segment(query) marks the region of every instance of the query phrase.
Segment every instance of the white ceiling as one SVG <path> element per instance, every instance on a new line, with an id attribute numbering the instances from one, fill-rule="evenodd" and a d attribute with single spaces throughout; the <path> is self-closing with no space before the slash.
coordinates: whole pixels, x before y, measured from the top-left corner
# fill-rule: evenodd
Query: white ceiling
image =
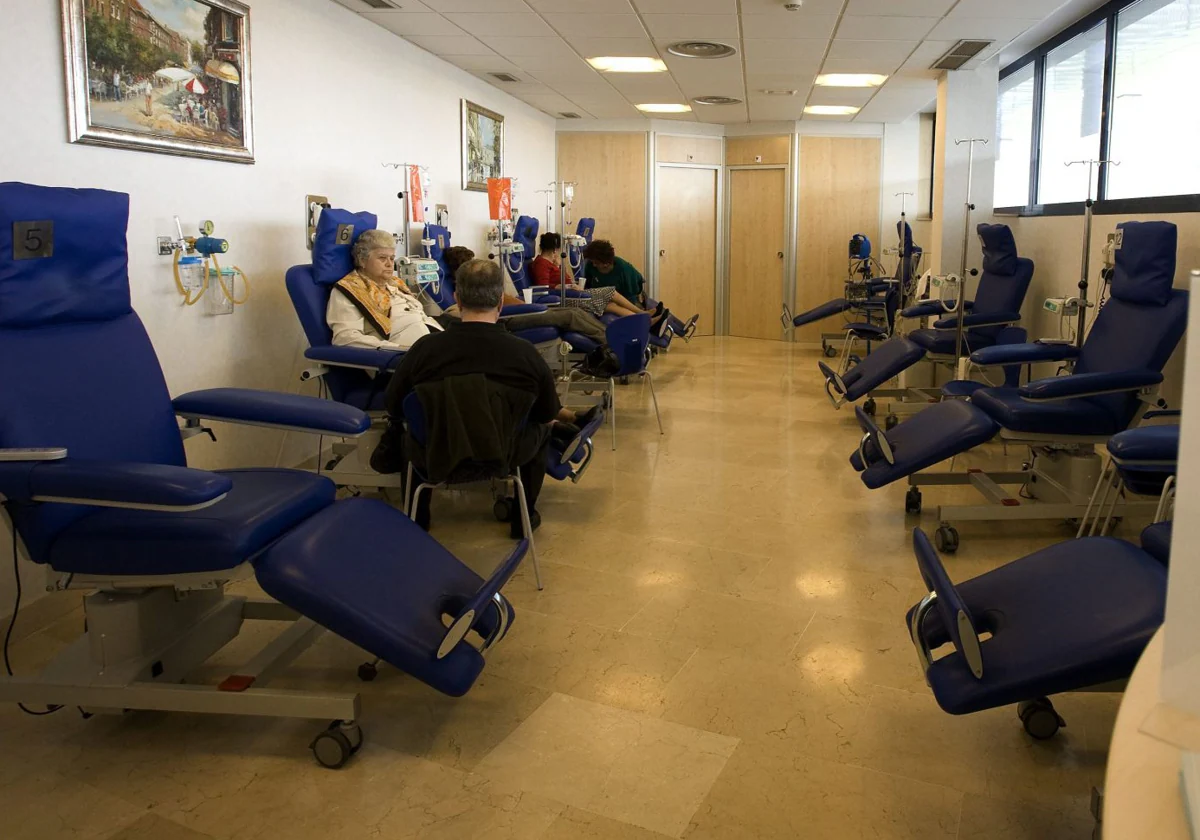
<path id="1" fill-rule="evenodd" d="M 567 111 L 598 119 L 639 117 L 638 103 L 690 103 L 694 97 L 718 95 L 742 98 L 745 104 L 727 106 L 693 105 L 693 113 L 654 117 L 718 123 L 794 120 L 897 122 L 927 107 L 935 97 L 938 72 L 928 68 L 962 38 L 995 42 L 965 67 L 972 69 L 1003 51 L 1004 61 L 1012 60 L 1105 0 L 804 0 L 800 11 L 786 11 L 783 0 L 391 0 L 396 10 L 376 10 L 361 0 L 335 0 L 390 31 L 553 116 Z M 612 74 L 595 72 L 584 59 L 599 56 L 661 56 L 670 72 L 655 74 Z M 738 55 L 714 60 L 679 58 L 668 54 L 667 45 L 680 40 L 711 40 L 735 46 Z M 890 77 L 880 89 L 815 88 L 815 76 L 819 73 L 881 73 Z M 861 106 L 854 117 L 805 117 L 805 104 Z M 500 82 L 490 73 L 512 73 L 519 82 Z M 795 96 L 764 95 L 767 90 L 796 90 Z"/>

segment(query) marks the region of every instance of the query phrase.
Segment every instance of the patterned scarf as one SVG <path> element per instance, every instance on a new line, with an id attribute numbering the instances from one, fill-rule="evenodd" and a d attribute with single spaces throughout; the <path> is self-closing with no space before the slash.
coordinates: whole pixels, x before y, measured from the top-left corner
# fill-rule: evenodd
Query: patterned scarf
<path id="1" fill-rule="evenodd" d="M 363 276 L 356 270 L 337 282 L 336 286 L 348 295 L 364 315 L 381 334 L 385 340 L 391 335 L 391 296 L 385 286 L 375 283 Z"/>

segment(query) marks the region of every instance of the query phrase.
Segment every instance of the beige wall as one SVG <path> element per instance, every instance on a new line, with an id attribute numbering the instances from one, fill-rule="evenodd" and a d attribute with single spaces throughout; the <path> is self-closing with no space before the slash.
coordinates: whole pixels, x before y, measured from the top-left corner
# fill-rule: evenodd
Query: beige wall
<path id="1" fill-rule="evenodd" d="M 1023 314 L 1023 319 L 1031 340 L 1044 337 L 1056 337 L 1058 333 L 1058 318 L 1041 308 L 1045 298 L 1077 295 L 1081 263 L 1083 220 L 1081 216 L 1057 217 L 997 218 L 996 222 L 1007 224 L 1013 229 L 1019 253 L 1035 261 L 1035 271 Z M 1177 288 L 1188 288 L 1189 271 L 1200 267 L 1200 213 L 1131 216 L 1094 216 L 1091 243 L 1091 276 L 1089 280 L 1089 298 L 1094 301 L 1099 293 L 1098 276 L 1103 263 L 1102 251 L 1107 236 L 1119 222 L 1160 220 L 1174 222 L 1179 228 L 1176 284 Z M 1183 348 L 1182 343 L 1165 370 L 1164 395 L 1174 409 L 1181 406 Z M 1053 375 L 1053 367 L 1042 372 L 1046 375 Z M 1090 310 L 1089 317 L 1094 316 L 1095 310 Z"/>

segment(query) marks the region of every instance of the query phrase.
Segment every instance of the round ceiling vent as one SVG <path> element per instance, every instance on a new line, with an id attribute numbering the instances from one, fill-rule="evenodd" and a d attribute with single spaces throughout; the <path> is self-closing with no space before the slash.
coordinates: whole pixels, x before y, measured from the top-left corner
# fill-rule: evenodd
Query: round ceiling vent
<path id="1" fill-rule="evenodd" d="M 692 101 L 698 104 L 705 105 L 733 105 L 740 104 L 744 101 L 736 97 L 718 96 L 703 96 L 694 98 Z"/>
<path id="2" fill-rule="evenodd" d="M 667 50 L 670 54 L 681 57 L 711 59 L 722 58 L 734 55 L 738 52 L 734 47 L 721 43 L 702 41 L 684 41 L 669 45 Z"/>

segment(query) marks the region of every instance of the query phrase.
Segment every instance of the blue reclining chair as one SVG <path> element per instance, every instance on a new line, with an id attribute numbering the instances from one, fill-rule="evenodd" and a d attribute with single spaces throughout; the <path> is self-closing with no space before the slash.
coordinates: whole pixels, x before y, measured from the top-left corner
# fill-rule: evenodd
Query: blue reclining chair
<path id="1" fill-rule="evenodd" d="M 1094 537 L 1060 543 L 955 586 L 924 532 L 914 529 L 913 546 L 920 573 L 930 593 L 907 613 L 907 626 L 924 674 L 940 708 L 957 716 L 1016 703 L 1025 730 L 1036 739 L 1050 739 L 1064 723 L 1047 697 L 1074 691 L 1113 691 L 1128 677 L 1165 616 L 1167 576 L 1164 566 L 1143 550 L 1117 539 Z M 948 643 L 951 651 L 935 659 L 932 652 Z M 984 631 L 992 636 L 981 641 Z"/>
<path id="2" fill-rule="evenodd" d="M 437 290 L 426 289 L 425 292 L 440 310 L 445 310 L 454 305 L 454 280 L 445 263 L 444 254 L 445 250 L 451 246 L 451 234 L 448 228 L 434 224 L 426 224 L 422 237 L 426 242 L 433 242 L 428 246 L 429 258 L 437 262 L 441 281 Z"/>
<path id="3" fill-rule="evenodd" d="M 1108 461 L 1098 480 L 1077 533 L 1077 537 L 1108 533 L 1116 503 L 1128 494 L 1158 498 L 1158 507 L 1154 515 L 1154 523 L 1160 523 L 1167 518 L 1174 496 L 1178 460 L 1180 425 L 1152 425 L 1128 430 L 1113 436 L 1107 443 Z M 1178 416 L 1179 412 L 1150 412 L 1149 418 L 1166 414 Z"/>
<path id="4" fill-rule="evenodd" d="M 356 693 L 272 689 L 268 681 L 327 629 L 447 695 L 464 695 L 482 671 L 485 651 L 504 637 L 514 612 L 499 591 L 526 555 L 524 541 L 484 581 L 398 511 L 375 499 L 336 500 L 330 479 L 289 469 L 188 469 L 181 435 L 198 435 L 205 419 L 349 437 L 366 432 L 369 418 L 355 407 L 315 398 L 232 388 L 199 391 L 171 399 L 153 347 L 130 303 L 126 238 L 129 197 L 119 193 L 0 183 L 0 435 L 0 496 L 30 559 L 45 568 L 50 587 L 85 592 L 86 630 L 37 676 L 0 676 L 0 701 L 89 710 L 148 710 L 332 719 L 310 745 L 318 761 L 333 768 L 346 762 L 362 742 Z M 245 620 L 279 621 L 287 628 L 260 653 L 215 686 L 187 679 L 237 636 Z M 225 583 L 253 575 L 270 600 L 226 594 Z M 23 229 L 37 231 L 44 247 L 32 251 L 12 234 Z"/>
<path id="5" fill-rule="evenodd" d="M 589 383 L 597 383 L 606 388 L 607 399 L 600 403 L 607 407 L 612 433 L 612 450 L 617 449 L 615 393 L 617 380 L 632 377 L 644 378 L 649 382 L 656 418 L 661 436 L 663 429 L 652 376 L 647 367 L 651 352 L 650 331 L 650 315 L 642 313 L 618 318 L 607 325 L 606 336 L 608 345 L 619 361 L 621 367 L 605 380 L 585 375 L 576 369 L 571 370 L 568 388 L 587 388 Z M 589 426 L 599 424 L 595 420 Z"/>
<path id="6" fill-rule="evenodd" d="M 952 314 L 947 314 L 942 301 L 924 301 L 907 308 L 901 313 L 907 318 L 940 317 L 931 329 L 918 329 L 903 337 L 890 338 L 858 365 L 843 372 L 835 372 L 822 361 L 819 366 L 824 376 L 826 391 L 835 408 L 868 397 L 867 412 L 874 415 L 874 398 L 909 399 L 922 406 L 940 400 L 942 392 L 916 388 L 880 389 L 883 385 L 926 358 L 935 363 L 956 366 L 959 358 L 956 354 L 958 318 Z M 1025 341 L 1025 336 L 1011 327 L 1021 319 L 1020 311 L 1034 272 L 1033 261 L 1018 257 L 1012 232 L 1007 226 L 981 224 L 976 228 L 983 247 L 983 270 L 975 300 L 964 303 L 963 346 L 965 355 L 1004 342 Z"/>
<path id="7" fill-rule="evenodd" d="M 326 471 L 336 484 L 369 487 L 399 487 L 402 477 L 382 475 L 369 468 L 369 458 L 386 424 L 383 401 L 390 373 L 404 356 L 402 352 L 378 349 L 334 346 L 326 314 L 332 286 L 353 269 L 351 250 L 353 240 L 365 230 L 376 229 L 377 221 L 373 214 L 328 209 L 321 213 L 313 246 L 313 263 L 291 267 L 286 274 L 286 287 L 308 342 L 305 358 L 315 363 L 301 374 L 302 381 L 317 378 L 323 395 L 336 402 L 367 412 L 372 418 L 372 431 L 352 442 L 343 441 L 333 445 L 333 460 L 323 465 L 318 457 L 318 472 Z"/>
<path id="8" fill-rule="evenodd" d="M 1147 407 L 1158 406 L 1157 386 L 1163 381 L 1162 371 L 1186 330 L 1188 291 L 1173 289 L 1177 233 L 1175 225 L 1163 222 L 1126 222 L 1117 226 L 1123 233 L 1123 247 L 1116 252 L 1110 299 L 1104 304 L 1081 348 L 1069 344 L 1043 343 L 992 347 L 973 353 L 972 362 L 985 366 L 1073 361 L 1073 373 L 1031 382 L 1023 387 L 982 388 L 967 401 L 946 401 L 933 406 L 884 433 L 864 411 L 855 407 L 864 438 L 850 461 L 871 490 L 907 477 L 910 487 L 905 506 L 910 513 L 921 512 L 920 485 L 970 484 L 993 504 L 939 508 L 942 525 L 935 534 L 940 550 L 956 551 L 958 532 L 948 524 L 952 520 L 1027 519 L 1071 519 L 1085 516 L 1098 467 L 1094 446 L 1141 422 Z M 998 436 L 1006 442 L 1029 447 L 1033 454 L 1028 468 L 1017 472 L 920 472 Z M 1126 502 L 1118 509 L 1126 513 L 1154 511 L 1156 503 Z M 1001 485 L 1022 485 L 1021 495 L 1007 493 Z"/>

